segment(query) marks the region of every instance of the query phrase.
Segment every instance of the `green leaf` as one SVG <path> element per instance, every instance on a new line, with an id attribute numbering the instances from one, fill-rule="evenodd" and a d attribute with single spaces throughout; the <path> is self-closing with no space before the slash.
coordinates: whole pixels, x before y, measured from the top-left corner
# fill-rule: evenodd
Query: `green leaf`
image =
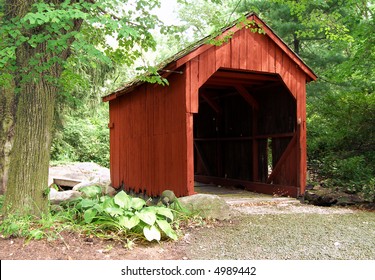
<path id="1" fill-rule="evenodd" d="M 93 209 L 96 209 L 98 213 L 104 212 L 102 211 L 104 210 L 102 204 L 95 204 L 93 207 Z"/>
<path id="2" fill-rule="evenodd" d="M 177 240 L 178 238 L 177 234 L 176 233 L 172 228 L 170 224 L 165 220 L 156 220 L 156 222 L 161 230 L 169 237 L 174 240 Z"/>
<path id="3" fill-rule="evenodd" d="M 174 218 L 172 211 L 168 208 L 162 207 L 157 207 L 156 209 L 156 213 L 170 219 L 172 222 Z"/>
<path id="4" fill-rule="evenodd" d="M 80 203 L 82 208 L 87 209 L 92 207 L 97 203 L 93 200 L 89 199 L 82 199 L 82 201 Z"/>
<path id="5" fill-rule="evenodd" d="M 113 198 L 108 196 L 104 196 L 100 197 L 100 202 L 104 204 L 102 205 L 106 207 L 110 206 L 114 206 L 115 205 L 113 201 Z"/>
<path id="6" fill-rule="evenodd" d="M 134 227 L 139 224 L 140 220 L 137 216 L 133 215 L 135 216 L 130 217 L 124 216 L 120 216 L 118 219 L 120 225 L 128 229 L 130 229 Z"/>
<path id="7" fill-rule="evenodd" d="M 127 209 L 130 207 L 130 198 L 124 191 L 120 191 L 114 198 L 114 200 L 115 204 L 116 204 L 122 208 Z"/>
<path id="8" fill-rule="evenodd" d="M 44 232 L 43 231 L 39 229 L 34 229 L 36 230 L 31 230 L 30 233 L 31 238 L 38 240 L 42 239 L 44 235 Z"/>
<path id="9" fill-rule="evenodd" d="M 136 210 L 141 210 L 146 203 L 143 199 L 139 198 L 132 198 L 131 201 L 131 208 L 135 209 Z"/>
<path id="10" fill-rule="evenodd" d="M 149 225 L 154 225 L 155 222 L 157 217 L 156 218 L 156 213 L 148 210 L 143 210 L 145 211 L 138 212 L 137 211 L 136 216 L 138 216 L 138 218 L 144 222 Z M 145 209 L 147 209 L 146 207 Z"/>
<path id="11" fill-rule="evenodd" d="M 91 198 L 95 198 L 101 195 L 102 194 L 102 190 L 101 187 L 97 186 L 86 186 L 88 187 L 81 188 L 80 191 L 84 193 L 86 197 Z"/>
<path id="12" fill-rule="evenodd" d="M 123 210 L 119 208 L 115 207 L 108 207 L 104 209 L 105 212 L 112 216 L 119 216 L 123 215 Z"/>
<path id="13" fill-rule="evenodd" d="M 97 210 L 93 208 L 89 209 L 84 212 L 84 219 L 86 223 L 91 223 L 94 218 L 95 218 L 97 214 Z"/>
<path id="14" fill-rule="evenodd" d="M 143 231 L 145 238 L 149 241 L 155 240 L 160 241 L 161 237 L 160 231 L 154 226 L 145 226 L 143 230 Z"/>

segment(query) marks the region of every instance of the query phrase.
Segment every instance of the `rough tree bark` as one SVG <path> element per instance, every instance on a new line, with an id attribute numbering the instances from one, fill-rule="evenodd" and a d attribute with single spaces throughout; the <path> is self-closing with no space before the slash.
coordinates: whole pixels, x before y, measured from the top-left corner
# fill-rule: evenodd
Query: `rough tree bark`
<path id="1" fill-rule="evenodd" d="M 0 88 L 0 195 L 5 193 L 6 189 L 10 159 L 9 157 L 13 141 L 14 129 L 14 123 L 16 103 L 16 99 L 14 93 L 14 84 L 10 84 L 8 89 L 4 87 Z"/>
<path id="2" fill-rule="evenodd" d="M 50 58 L 58 55 L 63 59 L 67 58 L 71 41 L 67 43 L 66 51 L 62 54 L 49 53 L 46 49 L 47 42 L 41 43 L 34 48 L 26 43 L 20 46 L 16 52 L 19 73 L 14 75 L 16 88 L 10 94 L 18 95 L 14 133 L 14 143 L 11 151 L 6 194 L 5 193 L 4 207 L 5 213 L 28 214 L 40 216 L 48 212 L 48 202 L 46 190 L 48 189 L 48 173 L 55 101 L 58 88 L 48 81 L 47 77 L 59 78 L 62 72 L 62 67 L 56 64 L 41 74 L 34 73 L 32 80 L 23 81 L 21 73 L 30 68 L 29 63 L 30 59 L 35 59 L 37 53 L 39 66 L 47 62 Z M 17 17 L 23 17 L 30 9 L 35 0 L 6 0 L 5 15 L 12 18 Z M 73 24 L 76 30 L 80 29 L 81 21 L 74 21 Z M 39 32 L 44 31 L 40 28 L 26 32 Z M 55 0 L 56 5 L 62 0 Z"/>
<path id="3" fill-rule="evenodd" d="M 6 211 L 17 212 L 22 212 L 18 214 L 33 214 L 39 216 L 47 211 L 48 207 L 48 202 L 45 196 L 45 191 L 47 187 L 50 148 L 51 142 L 51 133 L 53 121 L 53 112 L 56 89 L 41 78 L 38 82 L 32 82 L 22 85 L 17 108 L 14 141 L 10 157 L 9 175 L 7 185 L 7 190 L 4 203 Z"/>

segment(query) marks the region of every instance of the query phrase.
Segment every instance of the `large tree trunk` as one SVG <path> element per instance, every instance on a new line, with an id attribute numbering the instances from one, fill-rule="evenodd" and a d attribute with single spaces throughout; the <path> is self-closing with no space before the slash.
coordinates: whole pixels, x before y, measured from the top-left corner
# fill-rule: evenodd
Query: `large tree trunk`
<path id="1" fill-rule="evenodd" d="M 12 82 L 7 88 L 3 87 L 0 88 L 0 195 L 5 193 L 6 189 L 10 159 L 9 158 L 10 152 L 12 147 L 14 131 L 14 124 L 16 103 L 16 99 L 14 93 L 14 85 Z"/>
<path id="2" fill-rule="evenodd" d="M 18 69 L 17 73 L 13 73 L 14 83 L 14 87 L 5 86 L 3 90 L 6 90 L 7 96 L 17 96 L 17 104 L 14 127 L 14 142 L 10 153 L 10 157 L 4 161 L 9 163 L 9 173 L 5 167 L 5 173 L 7 180 L 3 178 L 3 183 L 6 183 L 6 190 L 4 204 L 5 213 L 30 214 L 40 216 L 48 211 L 48 200 L 45 195 L 45 190 L 47 189 L 49 160 L 54 103 L 56 88 L 44 80 L 46 75 L 59 76 L 57 69 L 50 69 L 49 73 L 34 75 L 32 79 L 25 81 L 22 74 L 28 71 L 33 71 L 29 67 L 29 62 L 37 53 L 42 54 L 39 59 L 39 66 L 47 61 L 49 57 L 46 53 L 46 43 L 40 44 L 35 48 L 25 43 L 16 49 L 16 62 Z M 17 17 L 23 17 L 30 9 L 35 0 L 5 0 L 5 16 L 9 19 Z M 33 32 L 38 32 L 38 30 L 33 31 L 29 30 L 28 33 Z M 6 123 L 2 117 L 2 123 Z M 7 167 L 7 163 L 3 166 Z"/>
<path id="3" fill-rule="evenodd" d="M 64 53 L 55 54 L 47 51 L 47 43 L 43 42 L 32 48 L 27 42 L 16 49 L 16 63 L 19 71 L 14 74 L 15 86 L 12 94 L 18 95 L 14 132 L 14 141 L 10 156 L 10 162 L 8 175 L 7 188 L 5 195 L 4 206 L 5 213 L 29 214 L 40 216 L 48 212 L 48 174 L 54 110 L 57 87 L 51 81 L 51 77 L 57 80 L 62 72 L 62 67 L 56 63 L 42 73 L 38 73 L 34 69 L 30 69 L 29 61 L 38 59 L 38 66 L 42 66 L 53 57 L 58 56 L 64 61 L 69 55 L 69 47 L 74 40 L 70 39 L 67 43 Z M 23 17 L 30 9 L 35 0 L 6 0 L 5 13 L 9 18 Z M 42 26 L 32 30 L 24 31 L 30 34 L 37 34 L 44 31 Z M 71 20 L 75 30 L 79 30 L 82 20 Z M 26 80 L 22 73 L 29 73 L 32 77 Z M 56 5 L 62 0 L 55 0 Z"/>
<path id="4" fill-rule="evenodd" d="M 41 78 L 39 82 L 22 85 L 17 108 L 14 142 L 10 157 L 11 161 L 10 166 L 4 205 L 6 212 L 18 212 L 18 214 L 31 214 L 39 216 L 48 211 L 47 189 L 49 160 L 50 156 L 51 134 L 53 120 L 54 104 L 56 89 Z"/>

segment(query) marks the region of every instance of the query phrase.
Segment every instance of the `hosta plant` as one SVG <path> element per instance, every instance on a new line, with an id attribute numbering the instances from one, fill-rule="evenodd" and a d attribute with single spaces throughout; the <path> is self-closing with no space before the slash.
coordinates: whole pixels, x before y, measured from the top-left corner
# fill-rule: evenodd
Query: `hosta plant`
<path id="1" fill-rule="evenodd" d="M 78 213 L 75 217 L 79 223 L 89 224 L 93 224 L 102 229 L 109 230 L 122 231 L 128 233 L 134 233 L 143 235 L 148 241 L 156 240 L 158 241 L 165 237 L 175 240 L 177 239 L 177 235 L 175 231 L 172 227 L 174 220 L 174 214 L 172 210 L 164 206 L 147 206 L 146 201 L 140 198 L 130 196 L 122 190 L 113 197 L 105 196 L 101 196 L 101 188 L 93 186 L 85 188 L 81 191 L 86 195 L 74 201 L 74 206 Z"/>

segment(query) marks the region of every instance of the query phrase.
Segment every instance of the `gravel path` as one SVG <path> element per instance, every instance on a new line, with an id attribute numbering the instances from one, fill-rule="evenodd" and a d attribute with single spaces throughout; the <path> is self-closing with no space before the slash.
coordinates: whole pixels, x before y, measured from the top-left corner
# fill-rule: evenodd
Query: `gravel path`
<path id="1" fill-rule="evenodd" d="M 186 254 L 189 259 L 271 259 L 275 260 L 296 259 L 318 260 L 325 259 L 363 260 L 368 259 L 375 260 L 375 213 L 359 211 L 345 208 L 321 207 L 302 204 L 297 199 L 285 198 L 276 198 L 271 196 L 257 195 L 252 194 L 247 196 L 242 193 L 237 197 L 234 193 L 221 195 L 231 206 L 234 212 L 232 221 L 224 223 L 218 227 L 203 228 L 193 234 L 187 233 L 184 238 Z"/>

